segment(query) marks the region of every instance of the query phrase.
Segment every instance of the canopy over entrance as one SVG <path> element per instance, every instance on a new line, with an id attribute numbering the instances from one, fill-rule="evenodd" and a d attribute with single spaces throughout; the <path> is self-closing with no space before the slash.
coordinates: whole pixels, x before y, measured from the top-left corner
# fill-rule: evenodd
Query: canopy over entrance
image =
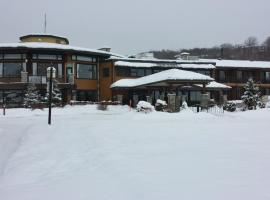
<path id="1" fill-rule="evenodd" d="M 176 69 L 169 69 L 171 70 L 166 70 L 161 72 L 150 75 L 135 79 L 122 79 L 112 84 L 111 87 L 113 89 L 141 89 L 155 87 L 179 87 L 183 86 L 184 87 L 188 86 L 201 87 L 201 88 L 205 87 L 209 89 L 211 88 L 214 89 L 214 88 L 219 89 L 229 89 L 229 87 L 225 85 L 215 82 L 214 83 L 214 79 L 208 76 L 193 72 L 189 71 L 182 70 Z"/>

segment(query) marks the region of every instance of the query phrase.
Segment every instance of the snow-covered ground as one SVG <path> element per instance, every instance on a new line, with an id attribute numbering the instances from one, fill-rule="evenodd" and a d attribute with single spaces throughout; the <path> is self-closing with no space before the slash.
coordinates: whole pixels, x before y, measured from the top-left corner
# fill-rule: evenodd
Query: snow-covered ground
<path id="1" fill-rule="evenodd" d="M 270 199 L 270 109 L 243 112 L 229 113 L 220 116 L 204 113 L 194 113 L 186 111 L 174 114 L 154 112 L 147 114 L 130 111 L 128 107 L 109 107 L 109 111 L 99 111 L 93 106 L 75 106 L 62 109 L 53 109 L 53 126 L 47 126 L 47 110 L 41 111 L 33 111 L 22 109 L 9 109 L 6 116 L 0 116 L 0 199 L 7 200 L 57 200 L 61 199 L 70 200 L 153 200 L 178 199 L 191 200 L 197 199 L 210 200 L 226 200 L 230 199 L 261 200 Z"/>

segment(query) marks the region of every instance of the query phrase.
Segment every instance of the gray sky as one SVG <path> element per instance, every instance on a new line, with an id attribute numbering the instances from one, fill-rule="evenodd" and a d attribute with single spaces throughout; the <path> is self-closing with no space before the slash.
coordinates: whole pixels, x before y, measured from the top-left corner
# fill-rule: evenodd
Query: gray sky
<path id="1" fill-rule="evenodd" d="M 68 37 L 72 45 L 94 48 L 98 48 L 106 45 L 112 47 L 112 51 L 123 54 L 130 54 L 149 50 L 191 48 L 192 47 L 208 47 L 227 42 L 237 43 L 241 43 L 249 36 L 256 36 L 261 43 L 270 33 L 269 18 L 270 20 L 270 0 L 264 0 L 169 0 L 57 0 L 1 0 L 0 23 L 1 27 L 0 36 L 0 42 L 17 42 L 20 35 L 31 33 L 43 33 L 44 14 L 46 11 L 48 24 L 47 33 L 50 33 Z"/>

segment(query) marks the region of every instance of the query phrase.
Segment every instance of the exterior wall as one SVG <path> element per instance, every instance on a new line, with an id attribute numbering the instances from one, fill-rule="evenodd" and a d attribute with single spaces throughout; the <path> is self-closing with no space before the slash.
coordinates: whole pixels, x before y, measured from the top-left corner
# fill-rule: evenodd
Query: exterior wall
<path id="1" fill-rule="evenodd" d="M 110 85 L 114 82 L 115 78 L 115 76 L 114 63 L 111 61 L 106 61 L 108 62 L 104 62 L 100 63 L 99 68 L 99 72 L 100 92 L 100 99 L 101 101 L 105 101 L 112 100 L 112 91 L 110 87 Z M 109 76 L 104 76 L 103 71 L 104 68 L 108 68 L 109 70 Z"/>

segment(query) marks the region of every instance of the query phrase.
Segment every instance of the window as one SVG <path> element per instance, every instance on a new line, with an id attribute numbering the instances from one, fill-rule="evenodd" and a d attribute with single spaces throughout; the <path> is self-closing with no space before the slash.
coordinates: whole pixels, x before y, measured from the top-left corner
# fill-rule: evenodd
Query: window
<path id="1" fill-rule="evenodd" d="M 4 63 L 3 66 L 3 76 L 6 77 L 20 77 L 21 75 L 22 67 L 22 63 Z"/>
<path id="2" fill-rule="evenodd" d="M 62 56 L 60 55 L 55 55 L 41 54 L 33 54 L 33 59 L 48 60 L 62 60 Z"/>
<path id="3" fill-rule="evenodd" d="M 95 90 L 78 90 L 76 93 L 76 100 L 79 101 L 87 101 L 96 102 L 97 100 L 97 91 Z"/>
<path id="4" fill-rule="evenodd" d="M 81 64 L 77 64 L 77 78 L 80 79 L 95 79 L 97 78 L 96 69 L 96 65 Z"/>
<path id="5" fill-rule="evenodd" d="M 219 80 L 221 81 L 225 81 L 225 77 L 226 79 L 225 75 L 225 71 L 219 71 Z"/>
<path id="6" fill-rule="evenodd" d="M 7 60 L 11 59 L 18 60 L 25 59 L 26 58 L 25 54 L 5 54 L 4 53 L 3 58 Z"/>
<path id="7" fill-rule="evenodd" d="M 56 70 L 57 72 L 58 70 L 58 64 L 44 63 L 37 63 L 37 71 L 36 75 L 41 76 L 47 76 L 47 68 L 53 66 Z M 34 75 L 34 71 L 33 69 L 33 73 Z"/>
<path id="8" fill-rule="evenodd" d="M 265 72 L 265 80 L 268 82 L 270 82 L 270 72 Z"/>
<path id="9" fill-rule="evenodd" d="M 95 57 L 87 56 L 72 55 L 72 60 L 82 61 L 89 62 L 96 62 L 96 58 Z"/>
<path id="10" fill-rule="evenodd" d="M 143 69 L 139 69 L 141 68 L 137 69 L 137 76 L 140 77 L 145 76 L 145 70 Z"/>
<path id="11" fill-rule="evenodd" d="M 102 75 L 103 73 L 103 77 L 109 77 L 110 75 L 110 69 L 108 68 L 103 68 L 102 73 L 103 71 Z"/>
<path id="12" fill-rule="evenodd" d="M 0 77 L 2 77 L 3 73 L 3 63 L 0 63 Z"/>
<path id="13" fill-rule="evenodd" d="M 135 68 L 131 68 L 130 71 L 130 75 L 133 77 L 137 77 L 137 70 Z"/>
<path id="14" fill-rule="evenodd" d="M 242 71 L 237 71 L 236 74 L 237 81 L 242 81 Z"/>
<path id="15" fill-rule="evenodd" d="M 201 101 L 201 92 L 199 91 L 190 91 L 190 101 L 194 101 L 198 102 Z"/>
<path id="16" fill-rule="evenodd" d="M 116 75 L 118 76 L 122 76 L 126 77 L 130 76 L 130 69 L 129 68 L 121 67 L 117 67 L 116 70 Z"/>
<path id="17" fill-rule="evenodd" d="M 151 75 L 152 73 L 151 69 L 146 69 L 145 71 L 145 75 Z"/>

